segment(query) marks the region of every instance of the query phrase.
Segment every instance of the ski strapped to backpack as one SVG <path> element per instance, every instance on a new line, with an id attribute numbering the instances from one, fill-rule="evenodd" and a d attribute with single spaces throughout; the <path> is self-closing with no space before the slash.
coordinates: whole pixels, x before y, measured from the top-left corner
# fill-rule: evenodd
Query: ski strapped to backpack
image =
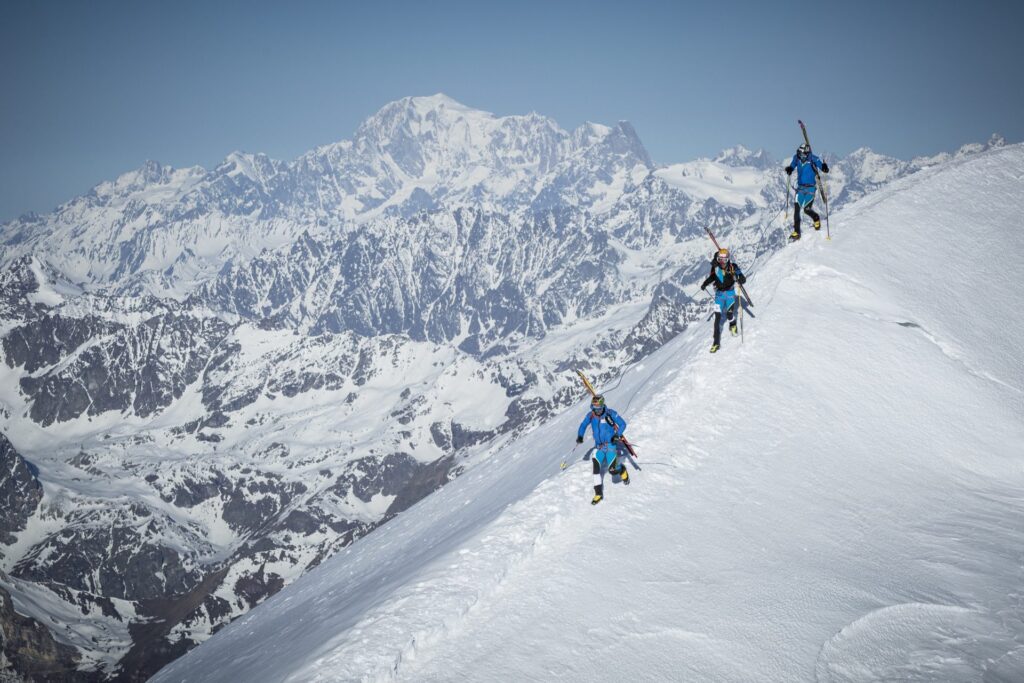
<path id="1" fill-rule="evenodd" d="M 784 223 L 788 223 L 789 219 L 788 217 L 788 213 L 790 205 L 790 201 L 789 196 L 790 196 L 791 178 L 790 174 L 786 174 L 786 187 L 785 206 Z"/>
<path id="2" fill-rule="evenodd" d="M 748 305 L 752 307 L 754 305 L 749 295 L 742 284 L 737 281 L 734 282 L 739 288 L 742 294 L 746 299 Z M 709 228 L 705 227 L 705 230 L 718 251 L 722 249 L 715 236 Z M 734 279 L 735 281 L 735 273 L 733 273 Z M 731 260 L 731 251 L 730 253 L 730 262 Z"/>
<path id="3" fill-rule="evenodd" d="M 826 239 L 830 242 L 829 208 L 827 192 L 826 186 L 823 179 L 818 170 L 812 162 L 811 165 L 813 171 L 818 182 L 818 189 L 822 199 L 825 211 L 826 225 Z M 798 123 L 801 129 L 807 147 L 811 149 L 808 133 L 804 122 L 798 119 Z"/>
<path id="4" fill-rule="evenodd" d="M 622 444 L 633 458 L 638 457 L 632 444 L 628 441 L 624 435 L 619 433 L 618 426 L 606 411 L 605 416 L 606 422 L 612 427 L 616 435 L 618 435 Z M 582 371 L 576 370 L 577 374 L 592 397 L 597 395 L 596 390 Z"/>

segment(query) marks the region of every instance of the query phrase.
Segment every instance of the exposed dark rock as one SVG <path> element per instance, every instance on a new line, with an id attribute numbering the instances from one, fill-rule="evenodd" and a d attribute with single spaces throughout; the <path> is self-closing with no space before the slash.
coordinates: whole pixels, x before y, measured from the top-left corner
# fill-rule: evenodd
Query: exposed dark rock
<path id="1" fill-rule="evenodd" d="M 168 406 L 183 393 L 186 387 L 197 380 L 214 350 L 231 329 L 226 323 L 215 318 L 198 318 L 186 315 L 167 314 L 148 319 L 136 327 L 116 327 L 106 336 L 92 337 L 71 361 L 41 375 L 22 377 L 21 389 L 31 400 L 30 416 L 42 425 L 73 419 L 82 415 L 97 415 L 107 411 L 131 411 L 142 417 L 147 417 Z M 47 329 L 23 328 L 24 342 L 29 348 L 47 345 Z"/>
<path id="2" fill-rule="evenodd" d="M 130 514 L 116 516 L 104 526 L 94 524 L 88 511 L 70 515 L 64 529 L 36 545 L 15 567 L 11 573 L 18 578 L 40 582 L 53 581 L 81 591 L 129 600 L 151 599 L 189 591 L 201 580 L 201 570 L 188 564 L 178 551 L 161 543 L 161 529 L 166 522 L 150 518 L 144 523 L 149 515 Z"/>
<path id="3" fill-rule="evenodd" d="M 279 513 L 290 503 L 294 495 L 305 492 L 305 486 L 297 482 L 284 484 L 272 478 L 260 478 L 238 483 L 236 488 L 229 495 L 225 503 L 222 517 L 234 530 L 248 532 L 258 530 Z"/>
<path id="4" fill-rule="evenodd" d="M 57 315 L 43 315 L 11 330 L 3 339 L 3 347 L 7 364 L 11 367 L 23 366 L 27 372 L 35 372 L 40 369 L 53 365 L 89 341 L 112 333 L 120 327 L 96 317 L 72 318 Z"/>
<path id="5" fill-rule="evenodd" d="M 190 508 L 214 497 L 224 495 L 233 488 L 230 480 L 218 471 L 212 471 L 209 479 L 202 481 L 187 479 L 176 484 L 170 498 L 176 506 Z"/>
<path id="6" fill-rule="evenodd" d="M 434 443 L 445 452 L 449 452 L 452 448 L 452 441 L 451 428 L 448 423 L 440 422 L 433 422 L 430 429 Z"/>
<path id="7" fill-rule="evenodd" d="M 283 527 L 290 531 L 304 535 L 315 533 L 321 531 L 321 524 L 315 517 L 305 510 L 294 510 L 284 520 Z"/>
<path id="8" fill-rule="evenodd" d="M 454 421 L 451 423 L 452 445 L 452 449 L 456 451 L 478 444 L 494 436 L 494 431 L 485 431 L 471 430 Z"/>
<path id="9" fill-rule="evenodd" d="M 38 506 L 43 494 L 42 487 L 27 463 L 16 450 L 4 434 L 0 432 L 0 511 L 0 544 L 8 544 L 15 541 L 14 534 L 25 529 L 26 523 Z"/>
<path id="10" fill-rule="evenodd" d="M 87 683 L 103 680 L 101 674 L 78 671 L 77 665 L 81 657 L 76 648 L 56 642 L 48 628 L 30 617 L 16 613 L 9 591 L 0 585 L 0 633 L 2 637 L 0 647 L 15 673 L 30 681 L 48 681 L 74 683 Z M 7 578 L 0 574 L 0 580 Z"/>
<path id="11" fill-rule="evenodd" d="M 261 565 L 255 574 L 248 574 L 238 579 L 233 587 L 235 595 L 246 602 L 249 607 L 253 607 L 267 597 L 276 593 L 284 586 L 284 581 L 279 575 L 265 572 L 265 565 Z"/>

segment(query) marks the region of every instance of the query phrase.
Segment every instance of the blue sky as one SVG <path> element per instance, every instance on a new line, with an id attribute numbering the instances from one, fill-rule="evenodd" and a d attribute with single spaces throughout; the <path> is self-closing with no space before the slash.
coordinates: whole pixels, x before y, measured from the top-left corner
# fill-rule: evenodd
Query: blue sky
<path id="1" fill-rule="evenodd" d="M 30 210 L 44 211 L 151 158 L 174 166 L 213 165 L 235 148 L 289 160 L 314 146 L 350 137 L 357 125 L 387 102 L 405 96 L 443 92 L 468 105 L 500 115 L 540 112 L 570 129 L 585 121 L 631 121 L 656 162 L 686 161 L 738 143 L 783 156 L 800 141 L 796 118 L 807 120 L 817 151 L 845 154 L 862 145 L 902 158 L 952 149 L 999 131 L 1010 141 L 1024 140 L 1023 2 L 658 2 L 316 2 L 32 2 L 7 1 L 0 6 L 0 221 Z"/>

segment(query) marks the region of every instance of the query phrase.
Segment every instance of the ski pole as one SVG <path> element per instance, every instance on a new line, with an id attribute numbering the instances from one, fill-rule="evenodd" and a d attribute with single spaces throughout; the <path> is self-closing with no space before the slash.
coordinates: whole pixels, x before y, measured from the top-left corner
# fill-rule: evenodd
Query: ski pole
<path id="1" fill-rule="evenodd" d="M 829 220 L 830 214 L 829 204 L 828 200 L 827 183 L 824 176 L 820 176 L 822 183 L 822 195 L 824 204 L 826 221 L 826 237 L 827 241 L 831 241 L 830 230 L 830 224 Z"/>
<path id="2" fill-rule="evenodd" d="M 743 305 L 742 296 L 738 294 L 736 304 L 738 308 L 738 325 L 740 330 L 741 342 L 741 346 L 744 340 L 743 331 Z"/>
<path id="3" fill-rule="evenodd" d="M 791 175 L 787 174 L 786 184 L 785 203 L 785 214 L 784 221 L 788 223 L 788 210 L 790 203 L 789 198 L 791 182 Z"/>
<path id="4" fill-rule="evenodd" d="M 580 444 L 578 442 L 573 448 L 570 454 L 569 458 L 564 458 L 560 464 L 560 469 L 562 470 L 566 469 L 567 465 L 567 460 L 572 459 L 573 455 Z"/>

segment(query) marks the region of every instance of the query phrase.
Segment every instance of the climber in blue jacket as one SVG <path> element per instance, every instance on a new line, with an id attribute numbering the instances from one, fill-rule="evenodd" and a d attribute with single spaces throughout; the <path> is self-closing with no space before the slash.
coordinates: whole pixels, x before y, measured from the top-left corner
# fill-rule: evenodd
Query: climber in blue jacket
<path id="1" fill-rule="evenodd" d="M 629 477 L 625 464 L 619 464 L 619 443 L 628 423 L 615 411 L 605 405 L 604 397 L 598 393 L 592 398 L 591 408 L 579 426 L 577 440 L 578 444 L 583 442 L 586 429 L 590 427 L 596 445 L 592 458 L 595 494 L 591 503 L 595 505 L 603 499 L 603 478 L 602 471 L 606 467 L 609 474 L 620 475 L 624 484 L 629 485 Z"/>
<path id="2" fill-rule="evenodd" d="M 801 208 L 813 221 L 814 230 L 821 230 L 820 216 L 812 207 L 817 189 L 817 172 L 830 173 L 828 164 L 812 153 L 810 147 L 806 143 L 800 145 L 788 166 L 784 169 L 787 175 L 791 175 L 795 169 L 797 173 L 796 197 L 794 205 L 794 224 L 790 239 L 795 241 L 801 238 Z"/>

